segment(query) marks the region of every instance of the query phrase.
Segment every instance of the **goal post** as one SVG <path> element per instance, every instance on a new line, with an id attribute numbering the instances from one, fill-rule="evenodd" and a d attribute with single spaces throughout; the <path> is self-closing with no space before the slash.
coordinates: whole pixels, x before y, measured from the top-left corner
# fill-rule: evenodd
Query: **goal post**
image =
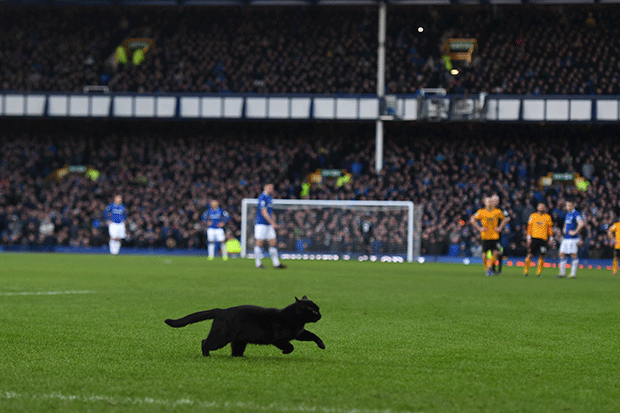
<path id="1" fill-rule="evenodd" d="M 341 258 L 377 259 L 377 257 L 395 257 L 411 262 L 420 253 L 420 230 L 421 214 L 411 201 L 300 200 L 273 199 L 274 214 L 277 225 L 278 248 L 281 254 L 290 256 L 323 255 Z M 254 231 L 258 200 L 254 198 L 246 198 L 242 200 L 241 218 L 241 257 L 246 257 L 253 253 Z"/>

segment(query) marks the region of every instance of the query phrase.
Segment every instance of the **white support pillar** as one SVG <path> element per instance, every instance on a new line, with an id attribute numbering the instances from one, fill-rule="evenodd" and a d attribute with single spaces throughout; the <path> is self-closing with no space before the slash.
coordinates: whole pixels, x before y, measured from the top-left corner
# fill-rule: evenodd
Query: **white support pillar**
<path id="1" fill-rule="evenodd" d="M 383 98 L 385 94 L 385 51 L 386 29 L 386 24 L 387 6 L 384 0 L 379 3 L 378 16 L 378 36 L 377 81 L 377 95 L 381 98 Z"/>
<path id="2" fill-rule="evenodd" d="M 383 140 L 384 142 L 383 133 L 383 120 L 379 119 L 376 122 L 375 145 L 375 172 L 378 173 L 383 169 Z"/>
<path id="3" fill-rule="evenodd" d="M 378 174 L 383 168 L 383 121 L 381 118 L 384 106 L 385 86 L 385 50 L 386 28 L 386 22 L 387 6 L 385 1 L 381 1 L 379 4 L 378 15 L 378 36 L 377 81 L 377 94 L 380 104 L 380 109 L 379 118 L 376 122 L 376 130 L 375 149 L 376 153 L 375 160 L 375 170 Z"/>

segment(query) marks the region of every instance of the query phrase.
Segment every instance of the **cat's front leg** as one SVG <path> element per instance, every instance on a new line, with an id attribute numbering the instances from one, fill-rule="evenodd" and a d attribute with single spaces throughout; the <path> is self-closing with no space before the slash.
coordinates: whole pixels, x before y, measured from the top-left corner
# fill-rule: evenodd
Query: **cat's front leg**
<path id="1" fill-rule="evenodd" d="M 244 352 L 248 343 L 246 342 L 233 341 L 231 344 L 232 356 L 235 357 L 243 357 Z"/>
<path id="2" fill-rule="evenodd" d="M 324 349 L 326 348 L 324 342 L 315 334 L 307 330 L 303 330 L 296 338 L 296 340 L 301 341 L 312 341 L 316 343 L 319 348 Z"/>
<path id="3" fill-rule="evenodd" d="M 279 342 L 274 342 L 273 345 L 274 345 L 281 350 L 283 354 L 290 354 L 294 349 L 294 347 L 290 342 L 286 341 L 277 341 Z"/>

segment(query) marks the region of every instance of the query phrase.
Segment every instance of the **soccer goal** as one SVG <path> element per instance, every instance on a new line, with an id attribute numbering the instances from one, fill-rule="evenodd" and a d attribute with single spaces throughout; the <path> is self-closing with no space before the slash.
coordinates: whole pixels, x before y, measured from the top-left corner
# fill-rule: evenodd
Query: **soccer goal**
<path id="1" fill-rule="evenodd" d="M 420 253 L 420 228 L 421 216 L 411 201 L 350 201 L 328 200 L 295 200 L 275 199 L 273 203 L 274 213 L 278 227 L 277 232 L 278 248 L 283 258 L 292 258 L 343 259 L 411 261 Z M 257 199 L 242 199 L 241 236 L 241 256 L 245 257 L 252 251 L 254 244 L 254 227 L 257 210 Z"/>

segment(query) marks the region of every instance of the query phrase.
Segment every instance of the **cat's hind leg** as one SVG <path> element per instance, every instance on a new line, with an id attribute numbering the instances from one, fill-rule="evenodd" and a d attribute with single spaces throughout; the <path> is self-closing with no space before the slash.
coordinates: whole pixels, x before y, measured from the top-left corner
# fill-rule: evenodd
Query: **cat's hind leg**
<path id="1" fill-rule="evenodd" d="M 279 342 L 274 342 L 273 345 L 274 345 L 281 350 L 283 354 L 290 354 L 294 349 L 294 347 L 290 342 L 286 341 L 277 341 Z"/>
<path id="2" fill-rule="evenodd" d="M 235 357 L 242 357 L 248 343 L 247 342 L 239 341 L 232 341 L 231 344 L 232 356 Z"/>
<path id="3" fill-rule="evenodd" d="M 207 338 L 202 341 L 202 352 L 203 356 L 207 357 L 211 354 L 208 352 L 220 349 L 226 346 L 230 341 L 228 338 L 219 336 L 211 332 Z"/>

